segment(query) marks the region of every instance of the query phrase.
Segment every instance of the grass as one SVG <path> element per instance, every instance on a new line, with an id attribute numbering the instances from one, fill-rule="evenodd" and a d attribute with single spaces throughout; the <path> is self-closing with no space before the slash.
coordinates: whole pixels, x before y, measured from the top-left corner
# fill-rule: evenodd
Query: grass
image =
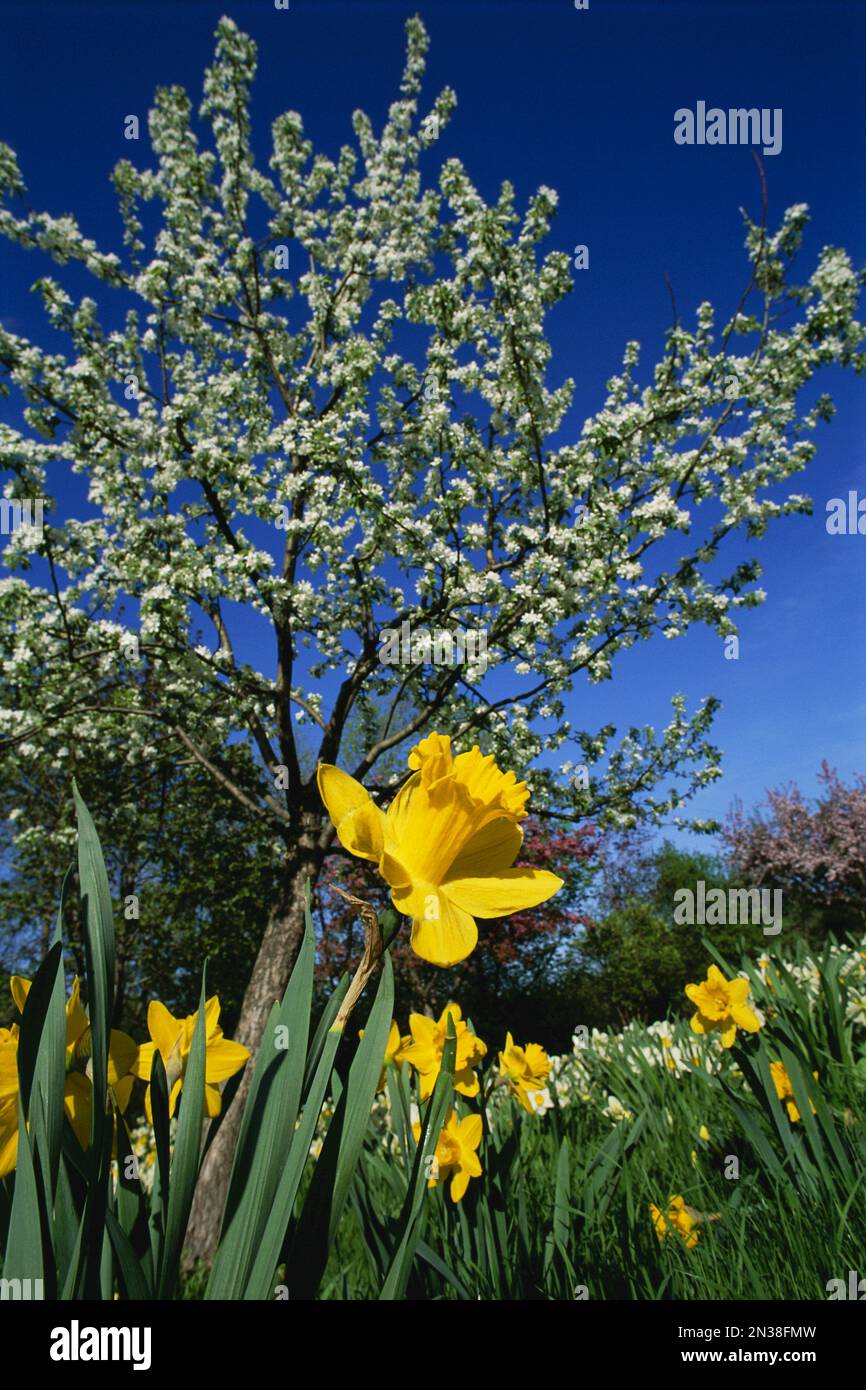
<path id="1" fill-rule="evenodd" d="M 426 1229 L 407 1289 L 408 1297 L 428 1299 L 760 1299 L 827 1300 L 829 1281 L 866 1268 L 866 1169 L 864 1045 L 856 1008 L 866 973 L 860 950 L 828 947 L 820 961 L 799 953 L 764 967 L 745 962 L 763 1025 L 756 1035 L 739 1034 L 730 1051 L 692 1034 L 684 1021 L 663 1029 L 633 1025 L 617 1036 L 596 1035 L 571 1058 L 556 1059 L 552 1111 L 530 1116 L 500 1090 L 493 1093 L 491 1133 L 483 1150 L 484 1173 L 455 1207 L 443 1186 L 429 1191 Z M 382 1281 L 376 1235 L 384 1240 L 399 1208 L 402 1162 L 383 1099 L 379 1126 L 368 1138 L 349 1208 L 341 1223 L 321 1291 L 325 1298 L 376 1299 Z M 676 1194 L 694 1210 L 698 1241 L 690 1250 L 676 1231 L 659 1240 L 650 1213 L 651 1203 L 665 1211 Z M 771 1076 L 770 1063 L 784 1063 L 800 1118 L 792 1120 Z M 474 1106 L 458 1098 L 461 1113 Z M 398 1084 L 409 1086 L 405 1067 Z"/>

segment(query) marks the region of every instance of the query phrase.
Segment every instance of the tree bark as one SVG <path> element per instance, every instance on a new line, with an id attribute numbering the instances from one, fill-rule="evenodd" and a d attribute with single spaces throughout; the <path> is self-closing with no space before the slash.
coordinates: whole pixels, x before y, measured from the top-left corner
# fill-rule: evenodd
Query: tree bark
<path id="1" fill-rule="evenodd" d="M 197 1184 L 184 1250 L 184 1265 L 188 1270 L 198 1261 L 211 1262 L 216 1248 L 234 1152 L 258 1047 L 273 1003 L 281 999 L 292 970 L 304 932 L 304 910 L 306 881 L 314 888 L 325 853 L 318 842 L 322 819 L 310 817 L 300 836 L 296 852 L 288 858 L 277 888 L 277 894 L 244 998 L 235 1038 L 252 1052 L 236 1095 L 211 1145 Z"/>

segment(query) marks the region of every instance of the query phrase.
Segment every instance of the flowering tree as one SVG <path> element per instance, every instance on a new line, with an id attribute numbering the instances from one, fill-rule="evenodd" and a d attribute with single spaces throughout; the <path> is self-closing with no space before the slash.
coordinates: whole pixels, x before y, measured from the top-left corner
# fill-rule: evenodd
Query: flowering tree
<path id="1" fill-rule="evenodd" d="M 363 747 L 351 770 L 384 805 L 398 785 L 384 758 L 437 726 L 464 748 L 480 737 L 504 767 L 529 767 L 536 814 L 624 822 L 665 815 L 720 772 L 708 736 L 715 700 L 689 714 L 678 696 L 666 729 L 574 731 L 564 701 L 577 679 L 608 680 L 616 653 L 656 633 L 675 639 L 696 622 L 730 635 L 738 608 L 760 602 L 757 562 L 718 566 L 729 535 L 760 536 L 773 518 L 810 509 L 809 499 L 777 488 L 813 456 L 812 430 L 830 403 L 798 410 L 797 395 L 823 364 L 858 365 L 857 276 L 843 250 L 826 248 L 804 286 L 787 278 L 808 213 L 791 208 L 777 231 L 747 221 L 748 286 L 734 315 L 720 330 L 706 302 L 691 328 L 676 320 L 646 385 L 638 383 L 639 345 L 631 341 L 599 411 L 577 432 L 564 428 L 573 382 L 551 382 L 545 316 L 570 290 L 569 256 L 540 250 L 557 197 L 543 186 L 520 213 L 510 184 L 489 204 L 456 158 L 432 175 L 432 149 L 456 102 L 446 88 L 422 117 L 419 107 L 427 35 L 412 19 L 401 91 L 379 133 L 361 111 L 353 115 L 354 141 L 333 158 L 314 152 L 296 112 L 277 116 L 265 168 L 254 151 L 248 100 L 256 47 L 230 20 L 222 20 L 197 122 L 184 89 L 159 89 L 149 119 L 153 167 L 120 161 L 113 174 L 124 226 L 123 248 L 105 251 L 83 235 L 75 219 L 32 210 L 13 151 L 0 149 L 0 231 L 19 244 L 92 276 L 101 298 L 76 298 L 54 274 L 36 281 L 51 332 L 51 349 L 0 330 L 0 367 L 22 407 L 21 427 L 0 426 L 9 497 L 47 499 L 44 526 L 21 525 L 6 547 L 0 618 L 9 685 L 30 695 L 0 712 L 0 742 L 23 780 L 43 757 L 62 768 L 122 748 L 129 767 L 143 770 L 159 757 L 193 758 L 224 794 L 269 827 L 281 852 L 270 912 L 235 1036 L 254 1047 L 298 947 L 305 881 L 316 878 L 334 837 L 297 735 L 315 734 L 315 761 L 338 763 L 350 719 Z M 405 625 L 486 634 L 484 657 L 437 665 L 416 645 L 401 666 L 380 660 L 380 632 Z M 69 470 L 87 480 L 87 514 L 61 514 L 51 484 Z M 239 738 L 250 743 L 260 774 L 254 794 L 235 780 L 225 750 Z M 260 634 L 261 661 L 242 660 L 235 647 L 238 628 Z M 216 1169 L 238 1122 L 235 1105 L 210 1151 Z"/>
<path id="2" fill-rule="evenodd" d="M 767 792 L 767 814 L 746 815 L 737 801 L 725 825 L 724 838 L 734 864 L 743 877 L 756 884 L 770 883 L 816 907 L 852 909 L 861 921 L 866 911 L 866 776 L 858 773 L 848 786 L 825 760 L 817 777 L 824 791 L 812 805 L 795 785 Z"/>

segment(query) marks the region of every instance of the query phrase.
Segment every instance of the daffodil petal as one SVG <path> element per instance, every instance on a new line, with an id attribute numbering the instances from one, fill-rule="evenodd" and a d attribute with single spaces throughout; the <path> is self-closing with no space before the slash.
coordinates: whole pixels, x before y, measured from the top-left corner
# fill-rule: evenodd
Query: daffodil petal
<path id="1" fill-rule="evenodd" d="M 465 1167 L 459 1167 L 451 1179 L 450 1192 L 451 1200 L 455 1203 L 459 1202 L 465 1194 L 471 1176 Z"/>
<path id="2" fill-rule="evenodd" d="M 447 878 L 442 887 L 442 892 L 452 904 L 475 918 L 497 918 L 536 906 L 552 897 L 563 885 L 563 880 L 549 871 L 527 868 L 511 868 L 483 877 Z"/>
<path id="3" fill-rule="evenodd" d="M 0 1047 L 0 1104 L 5 1099 L 17 1097 L 18 1091 L 17 1045 L 6 1043 Z"/>
<path id="4" fill-rule="evenodd" d="M 528 790 L 524 783 L 518 784 L 513 772 L 501 773 L 492 755 L 483 756 L 477 747 L 452 760 L 447 739 L 432 735 L 414 749 L 409 762 L 420 769 L 404 785 L 387 810 L 385 835 L 387 849 L 410 871 L 413 880 L 440 883 L 451 866 L 489 822 L 524 819 Z"/>
<path id="5" fill-rule="evenodd" d="M 734 1004 L 731 1008 L 731 1016 L 736 1024 L 738 1026 L 749 1032 L 754 1032 L 759 1031 L 760 1025 L 756 1016 L 750 1008 L 745 1004 L 738 1005 Z"/>
<path id="6" fill-rule="evenodd" d="M 391 888 L 404 889 L 411 888 L 411 874 L 402 861 L 386 849 L 380 858 L 378 866 L 381 875 Z"/>
<path id="7" fill-rule="evenodd" d="M 428 962 L 444 967 L 456 964 L 470 955 L 478 941 L 478 931 L 474 918 L 442 894 L 439 900 L 440 908 L 438 917 L 434 920 L 415 917 L 412 924 L 411 945 L 417 955 Z"/>
<path id="8" fill-rule="evenodd" d="M 341 843 L 349 853 L 378 863 L 384 851 L 384 815 L 373 802 L 365 788 L 355 779 L 335 766 L 327 764 L 318 764 L 317 781 L 320 794 L 335 827 Z"/>
<path id="9" fill-rule="evenodd" d="M 206 1001 L 205 1008 L 206 1037 L 209 1039 L 215 1032 L 219 1031 L 218 1026 L 220 1014 L 220 1004 L 218 996 L 215 995 Z"/>
<path id="10" fill-rule="evenodd" d="M 139 1050 L 138 1046 L 130 1036 L 119 1030 L 111 1030 L 108 1063 L 108 1081 L 110 1085 L 114 1086 L 131 1072 L 132 1066 L 138 1055 Z"/>
<path id="11" fill-rule="evenodd" d="M 468 1098 L 472 1098 L 478 1094 L 480 1089 L 480 1083 L 478 1078 L 471 1068 L 466 1068 L 454 1074 L 454 1089 Z"/>
<path id="12" fill-rule="evenodd" d="M 64 1087 L 64 1109 L 81 1147 L 87 1150 L 90 1140 L 90 1129 L 92 1102 L 92 1086 L 87 1077 L 79 1072 L 70 1072 L 66 1077 Z"/>
<path id="13" fill-rule="evenodd" d="M 7 1102 L 0 1105 L 0 1180 L 14 1170 L 17 1159 L 18 1121 L 17 1104 Z"/>
<path id="14" fill-rule="evenodd" d="M 72 1047 L 80 1040 L 89 1029 L 89 1021 L 80 1002 L 80 983 L 77 975 L 73 981 L 69 1000 L 66 1005 L 66 1047 Z"/>
<path id="15" fill-rule="evenodd" d="M 123 1077 L 112 1086 L 112 1091 L 118 1111 L 122 1114 L 125 1112 L 130 1100 L 135 1078 L 129 1074 Z"/>
<path id="16" fill-rule="evenodd" d="M 534 1077 L 546 1077 L 550 1070 L 550 1059 L 541 1045 L 534 1043 L 528 1043 L 524 1051 L 526 1064 Z"/>
<path id="17" fill-rule="evenodd" d="M 147 1019 L 149 1033 L 162 1055 L 164 1060 L 168 1058 L 183 1030 L 183 1023 L 174 1017 L 161 1001 L 152 1000 L 149 1005 Z"/>
<path id="18" fill-rule="evenodd" d="M 500 771 L 492 754 L 483 755 L 476 744 L 471 750 L 460 754 L 454 759 L 454 774 L 465 785 L 473 798 L 499 809 L 501 814 L 518 819 L 526 818 L 526 806 L 530 793 L 526 782 L 518 782 L 514 771 Z"/>
<path id="19" fill-rule="evenodd" d="M 392 902 L 399 912 L 406 916 L 431 919 L 439 916 L 442 909 L 442 900 L 439 888 L 430 882 L 422 881 L 415 881 L 402 884 L 392 885 L 391 892 Z"/>
<path id="20" fill-rule="evenodd" d="M 250 1056 L 249 1050 L 241 1044 L 227 1040 L 223 1040 L 212 1046 L 208 1046 L 206 1053 L 206 1082 L 211 1083 L 226 1080 L 240 1070 Z"/>
<path id="21" fill-rule="evenodd" d="M 410 770 L 421 772 L 425 780 L 431 784 L 440 780 L 450 772 L 453 765 L 450 736 L 432 732 L 411 749 L 407 759 Z"/>
<path id="22" fill-rule="evenodd" d="M 204 1090 L 204 1097 L 205 1113 L 212 1118 L 219 1115 L 221 1107 L 221 1093 L 217 1086 L 206 1084 Z"/>
<path id="23" fill-rule="evenodd" d="M 407 828 L 409 824 L 415 792 L 421 784 L 420 773 L 416 772 L 406 780 L 390 803 L 384 817 L 384 829 L 386 846 L 391 852 L 405 841 Z"/>
<path id="24" fill-rule="evenodd" d="M 457 1127 L 460 1144 L 464 1150 L 468 1149 L 473 1150 L 477 1149 L 483 1135 L 483 1123 L 480 1114 L 474 1114 L 463 1117 Z"/>
<path id="25" fill-rule="evenodd" d="M 392 1020 L 386 1042 L 385 1055 L 384 1060 L 386 1064 L 395 1058 L 400 1049 L 401 1043 L 401 1037 L 398 1025 L 396 1021 Z"/>
<path id="26" fill-rule="evenodd" d="M 737 1028 L 736 1023 L 732 1022 L 721 1029 L 721 1040 L 723 1048 L 728 1049 L 733 1045 L 736 1037 Z"/>
<path id="27" fill-rule="evenodd" d="M 508 869 L 513 863 L 523 843 L 523 833 L 519 824 L 507 819 L 499 819 L 489 823 L 474 835 L 453 861 L 449 869 L 448 879 L 470 878 L 482 876 Z"/>
<path id="28" fill-rule="evenodd" d="M 10 979 L 10 990 L 14 1004 L 19 1013 L 23 1015 L 25 1003 L 30 990 L 32 982 L 22 977 L 12 976 Z"/>
<path id="29" fill-rule="evenodd" d="M 431 787 L 424 786 L 416 773 L 400 790 L 388 809 L 385 824 L 385 845 L 389 858 L 397 862 L 413 882 L 435 883 L 441 881 L 452 862 L 471 838 L 483 816 L 473 804 L 464 789 L 454 784 L 450 778 Z"/>
<path id="30" fill-rule="evenodd" d="M 136 1055 L 129 1068 L 132 1075 L 146 1081 L 150 1082 L 155 1047 L 155 1043 L 145 1043 L 138 1047 Z"/>
<path id="31" fill-rule="evenodd" d="M 169 1117 L 171 1118 L 174 1114 L 178 1099 L 180 1095 L 183 1083 L 180 1077 L 173 1083 L 169 1098 Z"/>
<path id="32" fill-rule="evenodd" d="M 409 1017 L 409 1027 L 413 1040 L 417 1045 L 433 1047 L 437 1025 L 433 1019 L 418 1013 L 412 1013 Z"/>

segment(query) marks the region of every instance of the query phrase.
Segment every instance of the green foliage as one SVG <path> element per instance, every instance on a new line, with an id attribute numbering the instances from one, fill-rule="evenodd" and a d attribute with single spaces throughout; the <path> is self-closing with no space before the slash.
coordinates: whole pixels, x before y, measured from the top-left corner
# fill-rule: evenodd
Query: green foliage
<path id="1" fill-rule="evenodd" d="M 313 1031 L 313 935 L 308 903 L 305 943 L 283 1000 L 275 1006 L 254 1071 L 215 1263 L 180 1283 L 180 1253 L 200 1164 L 206 1054 L 203 981 L 172 1151 L 168 1112 L 169 1079 L 157 1052 L 151 1079 L 157 1157 L 150 1199 L 128 1170 L 129 1137 L 123 1121 L 94 1104 L 89 1147 L 82 1149 L 63 1117 L 66 1032 L 62 913 L 24 1005 L 17 1056 L 20 1103 L 17 1169 L 0 1184 L 0 1246 L 4 1279 L 44 1279 L 47 1297 L 272 1299 L 284 1288 L 292 1298 L 478 1300 L 820 1298 L 858 1262 L 866 1235 L 862 1197 L 866 1186 L 866 1047 L 856 1024 L 866 971 L 861 951 L 841 952 L 828 942 L 818 961 L 795 939 L 774 959 L 733 961 L 695 932 L 701 977 L 713 957 L 728 979 L 744 968 L 762 1021 L 758 1034 L 739 1034 L 729 1053 L 705 1043 L 712 1066 L 693 1064 L 694 1037 L 685 1022 L 674 1022 L 664 1049 L 659 1031 L 634 1023 L 615 1041 L 595 1039 L 553 1070 L 548 1113 L 529 1114 L 498 1086 L 495 1045 L 481 1068 L 480 1097 L 454 1095 L 455 1038 L 450 1027 L 441 1071 L 414 1137 L 409 1068 L 388 1068 L 389 1118 L 384 1131 L 370 1122 L 393 1005 L 393 977 L 387 952 L 365 1033 L 343 1081 L 334 1066 L 343 1035 L 344 981 Z M 107 877 L 94 825 L 78 797 L 79 863 L 94 1083 L 106 1089 L 114 932 Z M 482 1175 L 455 1204 L 444 1182 L 429 1189 L 426 1178 L 441 1126 L 452 1105 L 458 1117 L 483 1114 Z M 646 936 L 653 904 L 619 907 L 622 922 L 631 914 L 634 956 L 620 950 L 619 987 L 636 980 L 637 940 Z M 672 1225 L 660 1240 L 651 1207 L 665 1214 L 674 1198 L 683 1198 L 697 1238 L 691 1249 Z M 659 893 L 695 864 L 667 852 L 660 857 Z M 674 966 L 667 956 L 659 962 L 655 987 Z M 324 1136 L 315 1166 L 308 1160 L 315 1135 Z M 116 1119 L 117 1181 L 109 1170 Z M 780 1094 L 779 1065 L 789 1088 Z"/>
<path id="2" fill-rule="evenodd" d="M 666 1067 L 658 1036 L 635 1024 L 623 1037 L 622 1052 L 581 1054 L 592 1097 L 573 1087 L 569 1100 L 542 1117 L 528 1115 L 511 1102 L 495 1108 L 490 1141 L 484 1148 L 484 1176 L 456 1207 L 439 1187 L 428 1194 L 429 1214 L 407 1294 L 417 1300 L 728 1299 L 827 1299 L 827 1282 L 861 1266 L 866 1227 L 862 1197 L 866 1183 L 863 1082 L 851 1060 L 858 1055 L 846 1017 L 847 987 L 829 951 L 819 963 L 820 990 L 810 998 L 797 980 L 806 960 L 799 944 L 786 962 L 773 964 L 765 979 L 744 959 L 766 1020 L 759 1034 L 746 1037 L 714 1070 Z M 374 1298 L 380 1272 L 376 1240 L 395 1207 L 392 1159 L 380 1140 L 371 1139 L 358 1178 L 354 1214 L 344 1220 L 323 1291 L 330 1297 Z M 682 1196 L 695 1215 L 697 1242 L 690 1250 L 676 1232 L 659 1241 L 649 1207 L 666 1211 L 673 1196 Z M 770 1064 L 782 1060 L 792 1080 L 802 1119 L 792 1121 L 771 1080 Z M 623 1100 L 629 1118 L 613 1121 L 597 1102 L 610 1089 Z M 719 958 L 727 978 L 735 974 L 738 964 Z"/>
<path id="3" fill-rule="evenodd" d="M 134 1032 L 145 1028 L 148 999 L 158 997 L 177 1014 L 192 1012 L 199 993 L 201 961 L 208 958 L 210 989 L 220 995 L 225 1028 L 232 1030 L 266 921 L 277 863 L 272 836 L 234 800 L 215 796 L 210 778 L 198 765 L 178 766 L 176 759 L 160 761 L 146 771 L 126 768 L 120 745 L 115 756 L 85 769 L 78 782 L 108 844 L 106 871 L 115 905 L 115 1026 Z M 0 806 L 20 808 L 15 824 L 29 827 L 5 855 L 8 872 L 0 886 L 0 952 L 7 971 L 0 970 L 0 987 L 11 973 L 28 974 L 47 948 L 56 902 L 76 830 L 60 772 L 56 768 L 30 780 L 24 802 L 8 771 L 0 774 Z M 70 894 L 64 921 L 70 965 L 83 978 L 85 965 L 84 935 L 76 896 Z M 249 790 L 256 776 L 247 750 L 237 745 L 227 753 L 234 777 Z M 8 987 L 0 990 L 0 1026 L 10 1023 Z"/>
<path id="4" fill-rule="evenodd" d="M 580 1008 L 573 1020 L 601 1027 L 614 1023 L 622 1024 L 633 1018 L 651 1019 L 663 1015 L 680 992 L 685 975 L 682 945 L 671 929 L 670 923 L 649 903 L 632 902 L 611 914 L 589 930 L 579 949 L 583 970 L 578 976 L 575 996 Z"/>
<path id="5" fill-rule="evenodd" d="M 148 1202 L 130 1158 L 130 1136 L 109 1088 L 109 1048 L 116 941 L 108 875 L 93 820 L 75 787 L 86 991 L 89 1004 L 88 1073 L 93 1079 L 89 1145 L 82 1149 L 64 1116 L 67 1037 L 61 907 L 51 949 L 37 971 L 25 1003 L 17 1046 L 18 1094 L 18 1148 L 16 1172 L 0 1182 L 0 1256 L 5 1279 L 44 1280 L 48 1298 L 167 1299 L 178 1293 L 181 1253 L 201 1164 L 207 1051 L 204 972 L 189 1055 L 183 1070 L 177 1129 L 171 1146 L 168 1096 L 177 1078 L 177 1059 L 154 1052 L 150 1089 L 156 1148 L 153 1189 Z M 312 1034 L 313 931 L 308 898 L 304 941 L 299 959 L 255 1061 L 250 1097 L 237 1146 L 218 1250 L 204 1296 L 263 1300 L 274 1296 L 276 1272 L 288 1250 L 286 1274 L 297 1297 L 316 1296 L 360 1158 L 392 1016 L 393 974 L 387 949 L 365 1035 L 343 1084 L 333 1066 L 346 1023 L 335 1011 L 346 990 L 343 985 Z M 421 1227 L 416 1175 L 405 1182 L 405 1217 L 393 1225 L 388 1290 L 404 1287 Z M 434 1144 L 453 1074 L 452 1058 L 428 1106 L 420 1154 Z M 335 1102 L 320 1159 L 298 1202 L 314 1132 L 328 1092 Z M 119 1160 L 112 1171 L 112 1144 Z"/>
<path id="6" fill-rule="evenodd" d="M 628 868 L 616 871 L 608 885 L 601 915 L 572 946 L 557 977 L 557 991 L 566 1005 L 560 1011 L 563 1023 L 570 1024 L 569 1035 L 577 1023 L 602 1029 L 634 1019 L 649 1020 L 662 1017 L 670 1010 L 682 1013 L 689 1007 L 683 993 L 683 982 L 701 977 L 707 960 L 700 926 L 674 922 L 675 891 L 704 882 L 707 891 L 734 886 L 726 865 L 708 854 L 684 850 L 667 842 L 639 861 L 639 881 Z M 760 927 L 721 924 L 713 928 L 714 940 L 721 951 L 735 956 L 759 942 Z M 557 1028 L 556 1046 L 566 1044 Z"/>

